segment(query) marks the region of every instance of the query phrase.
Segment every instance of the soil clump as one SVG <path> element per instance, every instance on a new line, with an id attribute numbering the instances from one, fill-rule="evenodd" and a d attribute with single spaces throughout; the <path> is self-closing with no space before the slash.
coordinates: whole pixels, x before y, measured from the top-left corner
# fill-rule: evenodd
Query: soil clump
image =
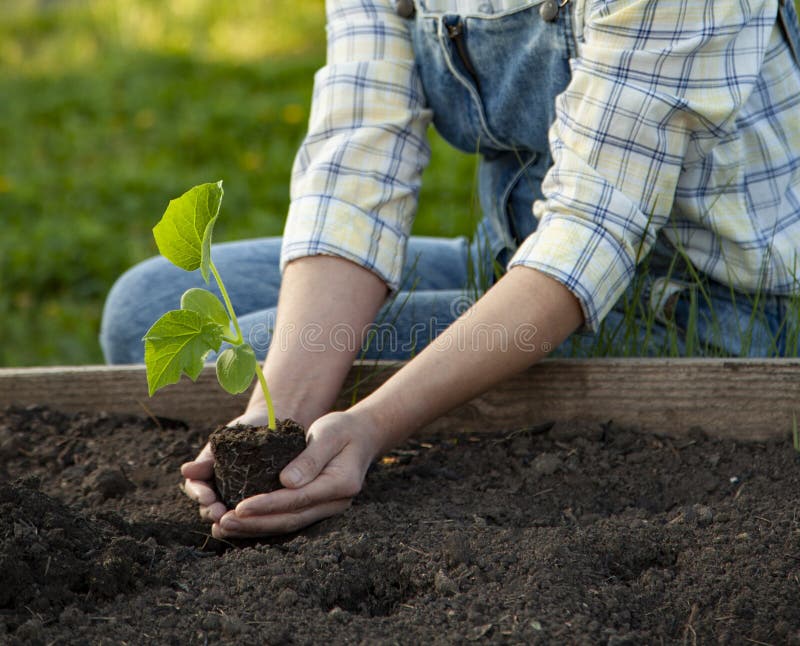
<path id="1" fill-rule="evenodd" d="M 274 431 L 264 427 L 237 426 L 220 428 L 210 435 L 210 441 L 215 460 L 214 468 L 215 484 L 220 497 L 228 509 L 232 509 L 244 499 L 260 493 L 268 493 L 282 487 L 279 478 L 280 473 L 305 447 L 305 432 L 302 426 L 292 420 L 279 420 Z"/>

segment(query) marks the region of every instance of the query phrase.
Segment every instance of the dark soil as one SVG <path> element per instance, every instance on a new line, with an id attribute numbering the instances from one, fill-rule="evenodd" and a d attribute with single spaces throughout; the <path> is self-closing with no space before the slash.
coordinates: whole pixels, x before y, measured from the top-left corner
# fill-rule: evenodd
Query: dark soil
<path id="1" fill-rule="evenodd" d="M 710 440 L 698 431 L 688 438 L 673 440 L 611 427 L 559 426 L 494 436 L 412 442 L 382 460 L 369 473 L 365 489 L 345 515 L 324 521 L 298 534 L 236 549 L 210 539 L 194 505 L 179 492 L 178 465 L 197 454 L 211 429 L 188 429 L 176 422 L 102 415 L 64 415 L 38 407 L 0 413 L 0 644 L 139 644 L 426 643 L 800 644 L 800 464 L 788 439 L 759 445 Z"/>
<path id="2" fill-rule="evenodd" d="M 305 430 L 292 419 L 278 421 L 275 430 L 271 431 L 266 427 L 237 426 L 220 428 L 210 435 L 210 441 L 215 460 L 214 470 L 216 487 L 221 499 L 231 510 L 242 500 L 260 493 L 267 493 L 283 487 L 279 480 L 280 473 L 305 447 Z"/>

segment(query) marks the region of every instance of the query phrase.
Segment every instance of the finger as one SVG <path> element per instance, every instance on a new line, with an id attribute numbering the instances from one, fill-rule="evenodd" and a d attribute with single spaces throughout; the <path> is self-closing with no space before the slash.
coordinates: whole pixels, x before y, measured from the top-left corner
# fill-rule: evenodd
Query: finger
<path id="1" fill-rule="evenodd" d="M 265 406 L 264 409 L 255 409 L 249 410 L 244 413 L 227 424 L 230 427 L 238 425 L 259 426 L 264 426 L 268 424 L 269 416 Z"/>
<path id="2" fill-rule="evenodd" d="M 290 533 L 323 519 L 343 512 L 352 504 L 350 499 L 331 501 L 296 512 L 269 516 L 256 516 L 244 519 L 237 518 L 234 514 L 228 514 L 212 526 L 212 535 L 217 538 L 251 537 Z"/>
<path id="3" fill-rule="evenodd" d="M 285 467 L 280 474 L 280 481 L 286 488 L 299 488 L 314 480 L 331 460 L 342 451 L 347 441 L 345 437 L 338 433 L 327 433 L 318 437 L 314 436 L 314 425 L 309 430 L 309 443 L 304 451 Z"/>
<path id="4" fill-rule="evenodd" d="M 187 479 L 183 484 L 183 490 L 186 495 L 193 500 L 201 505 L 206 506 L 210 505 L 217 501 L 217 495 L 215 490 L 207 481 Z"/>
<path id="5" fill-rule="evenodd" d="M 260 494 L 246 499 L 238 504 L 235 510 L 237 518 L 293 512 L 319 505 L 331 500 L 355 497 L 360 491 L 363 480 L 363 474 L 360 478 L 342 470 L 331 468 L 322 473 L 314 480 L 308 484 L 298 489 L 281 489 L 265 494 Z"/>
<path id="6" fill-rule="evenodd" d="M 214 459 L 210 444 L 207 443 L 195 459 L 185 463 L 181 467 L 181 473 L 186 479 L 207 480 L 211 478 L 213 474 Z"/>
<path id="7" fill-rule="evenodd" d="M 219 502 L 215 502 L 208 506 L 200 506 L 200 517 L 205 521 L 214 523 L 218 522 L 227 511 L 227 509 L 223 503 Z"/>

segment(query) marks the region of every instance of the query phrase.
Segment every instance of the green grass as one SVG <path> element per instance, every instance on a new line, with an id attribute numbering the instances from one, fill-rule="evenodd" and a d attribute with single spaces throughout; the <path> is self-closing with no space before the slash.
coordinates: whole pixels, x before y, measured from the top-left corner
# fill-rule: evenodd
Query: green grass
<path id="1" fill-rule="evenodd" d="M 314 72 L 324 61 L 323 1 L 243 0 L 234 3 L 182 0 L 17 0 L 0 4 L 0 217 L 5 227 L 0 242 L 0 365 L 84 364 L 102 362 L 97 336 L 103 299 L 116 277 L 134 263 L 157 253 L 150 232 L 169 200 L 197 183 L 225 179 L 225 217 L 216 235 L 224 240 L 280 234 L 289 199 L 289 176 L 294 154 L 304 135 Z M 451 150 L 433 136 L 434 162 L 427 172 L 415 233 L 433 235 L 452 235 L 470 232 L 468 212 L 474 159 Z"/>

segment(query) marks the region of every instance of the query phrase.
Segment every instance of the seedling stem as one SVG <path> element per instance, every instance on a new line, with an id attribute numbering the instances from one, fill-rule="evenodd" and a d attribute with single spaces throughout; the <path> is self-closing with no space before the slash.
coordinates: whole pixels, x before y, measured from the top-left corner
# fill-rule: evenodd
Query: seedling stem
<path id="1" fill-rule="evenodd" d="M 236 339 L 225 339 L 237 346 L 244 342 L 243 336 L 231 301 L 227 291 L 214 263 L 210 259 L 209 266 L 218 286 L 232 323 L 236 333 Z M 268 415 L 268 427 L 272 430 L 276 430 L 277 426 L 273 402 L 261 366 L 257 364 L 255 372 L 264 396 L 267 407 Z"/>
<path id="2" fill-rule="evenodd" d="M 237 344 L 243 343 L 243 336 L 234 310 L 226 289 L 213 261 L 212 259 L 209 263 L 210 269 L 217 283 L 236 333 L 236 339 L 225 339 L 231 342 Z"/>

